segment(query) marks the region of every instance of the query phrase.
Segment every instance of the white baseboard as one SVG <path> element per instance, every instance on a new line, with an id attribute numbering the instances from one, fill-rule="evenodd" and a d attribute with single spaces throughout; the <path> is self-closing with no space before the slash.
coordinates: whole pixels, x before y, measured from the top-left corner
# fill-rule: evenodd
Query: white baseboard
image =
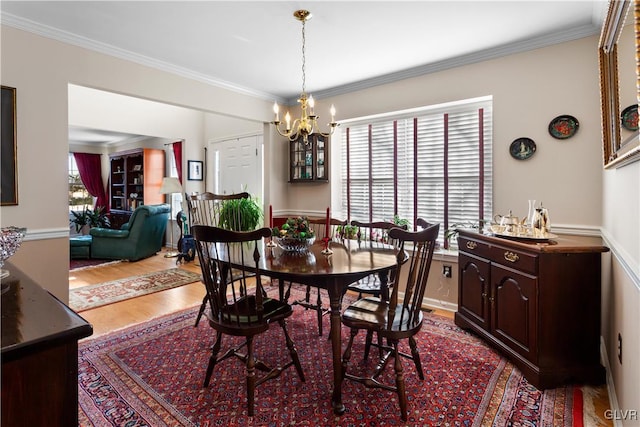
<path id="1" fill-rule="evenodd" d="M 446 301 L 430 298 L 423 298 L 423 308 L 434 308 L 447 311 L 453 312 L 457 312 L 457 304 L 451 303 Z"/>
<path id="2" fill-rule="evenodd" d="M 605 368 L 606 372 L 606 381 L 609 399 L 609 403 L 611 411 L 615 414 L 619 414 L 620 410 L 615 389 L 614 382 L 609 362 L 606 345 L 603 337 L 601 335 L 600 340 L 600 348 L 601 362 Z M 614 418 L 612 421 L 614 426 L 615 427 L 623 427 L 622 421 Z"/>

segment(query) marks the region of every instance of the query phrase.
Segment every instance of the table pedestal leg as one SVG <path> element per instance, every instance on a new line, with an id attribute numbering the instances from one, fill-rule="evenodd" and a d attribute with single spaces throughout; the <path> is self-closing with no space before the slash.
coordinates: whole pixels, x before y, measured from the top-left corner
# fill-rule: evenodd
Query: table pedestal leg
<path id="1" fill-rule="evenodd" d="M 341 391 L 342 380 L 341 343 L 341 306 L 342 292 L 335 287 L 328 290 L 331 310 L 330 314 L 331 330 L 330 330 L 332 345 L 333 368 L 334 380 L 334 386 L 332 398 L 332 407 L 336 415 L 342 415 L 345 411 L 345 407 L 342 402 Z"/>

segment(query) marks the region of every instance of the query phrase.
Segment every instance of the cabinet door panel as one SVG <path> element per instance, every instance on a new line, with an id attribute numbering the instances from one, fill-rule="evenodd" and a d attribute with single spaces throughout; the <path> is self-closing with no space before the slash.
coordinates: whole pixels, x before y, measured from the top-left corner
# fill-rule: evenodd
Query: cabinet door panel
<path id="1" fill-rule="evenodd" d="M 460 252 L 459 255 L 459 300 L 458 311 L 470 320 L 488 330 L 489 312 L 489 306 L 488 301 L 490 281 L 490 263 L 486 260 L 470 256 Z"/>
<path id="2" fill-rule="evenodd" d="M 526 357 L 530 361 L 535 362 L 537 358 L 537 281 L 536 277 L 522 274 L 496 264 L 491 266 L 491 274 L 493 285 L 493 293 L 491 299 L 493 306 L 491 325 L 491 333 L 514 350 Z"/>

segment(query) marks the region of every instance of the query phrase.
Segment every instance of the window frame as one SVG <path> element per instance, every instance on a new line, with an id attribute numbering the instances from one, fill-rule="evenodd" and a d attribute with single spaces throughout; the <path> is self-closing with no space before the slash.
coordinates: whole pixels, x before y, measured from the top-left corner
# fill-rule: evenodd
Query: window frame
<path id="1" fill-rule="evenodd" d="M 340 152 L 341 167 L 332 181 L 335 211 L 350 219 L 370 220 L 393 220 L 396 215 L 409 219 L 410 227 L 415 228 L 415 221 L 419 216 L 428 221 L 441 223 L 439 241 L 448 249 L 450 244 L 444 237 L 447 230 L 460 225 L 477 226 L 483 219 L 492 217 L 493 191 L 492 138 L 493 97 L 481 97 L 364 117 L 341 122 L 341 131 L 333 135 L 333 149 Z M 429 180 L 439 185 L 438 195 L 431 198 L 443 206 L 426 210 L 420 197 Z M 441 131 L 423 123 L 427 119 L 442 118 Z M 435 133 L 430 142 L 439 152 L 430 155 L 425 130 Z M 363 147 L 362 133 L 367 126 L 368 147 Z M 368 156 L 369 166 L 362 166 L 363 155 Z M 387 180 L 386 189 L 375 184 Z M 368 212 L 359 205 L 368 202 Z M 429 169 L 423 166 L 428 162 L 434 163 Z M 352 133 L 358 132 L 355 144 Z M 476 155 L 467 162 L 469 154 Z M 440 171 L 435 167 L 440 160 Z M 347 188 L 353 189 L 347 195 Z"/>

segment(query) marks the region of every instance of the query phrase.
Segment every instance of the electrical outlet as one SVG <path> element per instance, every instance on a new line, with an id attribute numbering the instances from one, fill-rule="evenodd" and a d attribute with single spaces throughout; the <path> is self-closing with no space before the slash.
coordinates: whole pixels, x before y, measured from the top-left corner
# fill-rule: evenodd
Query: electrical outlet
<path id="1" fill-rule="evenodd" d="M 452 277 L 452 266 L 450 265 L 443 265 L 442 272 L 443 276 L 450 278 Z"/>
<path id="2" fill-rule="evenodd" d="M 618 338 L 618 343 L 617 354 L 620 364 L 622 364 L 622 338 L 620 333 L 618 333 L 617 340 Z"/>

